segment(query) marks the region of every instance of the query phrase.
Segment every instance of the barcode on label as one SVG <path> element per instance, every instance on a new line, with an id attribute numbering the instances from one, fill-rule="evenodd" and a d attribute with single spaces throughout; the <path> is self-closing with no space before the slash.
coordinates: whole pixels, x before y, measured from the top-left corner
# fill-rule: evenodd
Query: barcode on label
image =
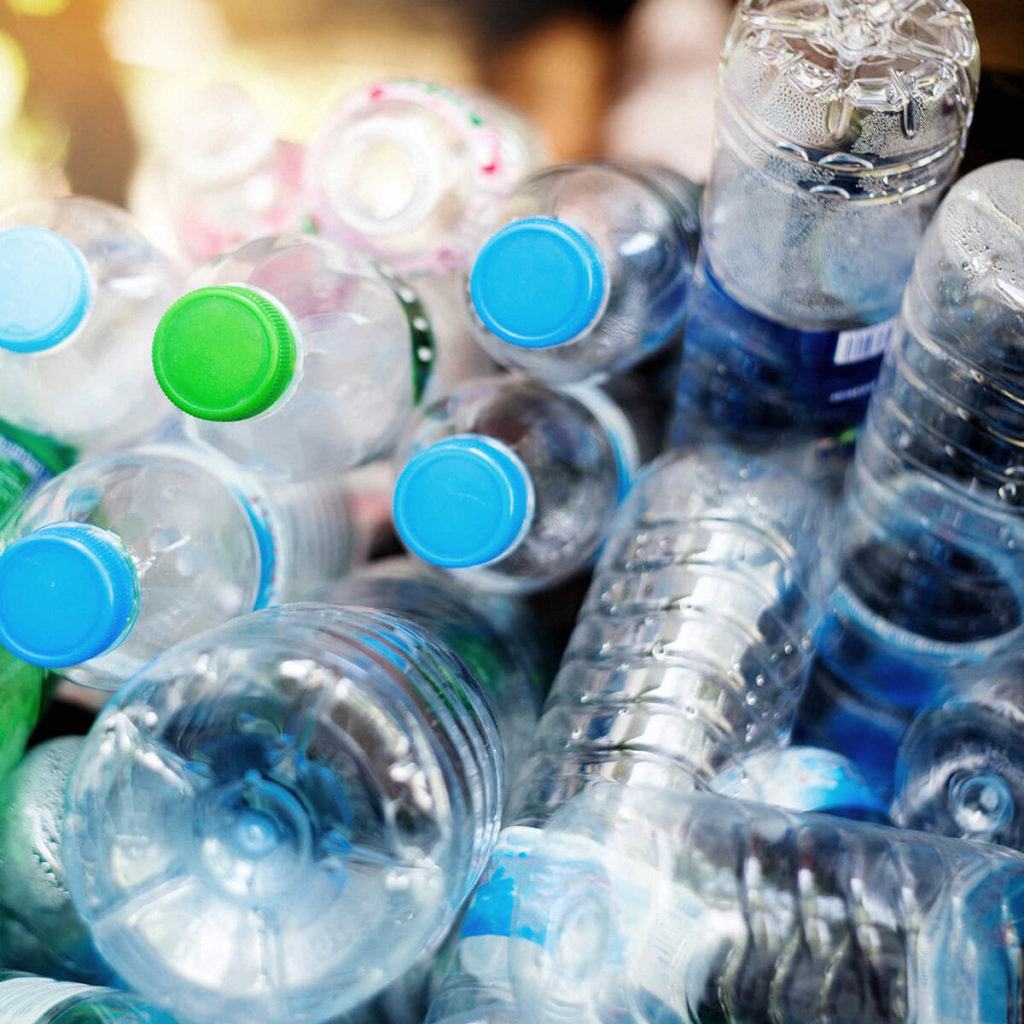
<path id="1" fill-rule="evenodd" d="M 871 326 L 839 332 L 836 343 L 834 358 L 834 365 L 843 365 L 863 361 L 882 354 L 887 348 L 895 335 L 897 317 L 890 319 Z"/>

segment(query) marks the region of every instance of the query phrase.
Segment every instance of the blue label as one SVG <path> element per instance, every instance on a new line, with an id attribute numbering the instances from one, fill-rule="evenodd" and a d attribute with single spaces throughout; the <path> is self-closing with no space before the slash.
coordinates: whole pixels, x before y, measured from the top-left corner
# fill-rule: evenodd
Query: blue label
<path id="1" fill-rule="evenodd" d="M 280 599 L 278 588 L 278 549 L 276 533 L 271 516 L 261 497 L 251 494 L 244 494 L 236 492 L 241 500 L 249 519 L 257 543 L 260 560 L 260 573 L 257 589 L 257 594 L 252 610 L 255 611 L 278 603 Z"/>
<path id="2" fill-rule="evenodd" d="M 770 430 L 798 427 L 838 432 L 857 425 L 863 417 L 885 351 L 895 332 L 895 319 L 849 330 L 809 331 L 790 327 L 755 313 L 731 298 L 716 280 L 702 254 L 691 285 L 684 344 L 684 355 L 676 406 L 711 418 L 714 424 L 743 431 Z"/>

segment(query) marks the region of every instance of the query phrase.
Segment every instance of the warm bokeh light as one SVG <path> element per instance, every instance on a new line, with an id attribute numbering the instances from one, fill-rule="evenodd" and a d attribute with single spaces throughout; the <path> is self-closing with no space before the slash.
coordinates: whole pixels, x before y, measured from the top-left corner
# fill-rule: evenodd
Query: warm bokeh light
<path id="1" fill-rule="evenodd" d="M 5 133 L 17 117 L 21 110 L 28 79 L 28 67 L 21 49 L 12 37 L 0 30 L 0 134 Z"/>
<path id="2" fill-rule="evenodd" d="M 7 0 L 7 4 L 13 13 L 20 16 L 37 17 L 50 17 L 60 14 L 67 9 L 70 0 Z"/>

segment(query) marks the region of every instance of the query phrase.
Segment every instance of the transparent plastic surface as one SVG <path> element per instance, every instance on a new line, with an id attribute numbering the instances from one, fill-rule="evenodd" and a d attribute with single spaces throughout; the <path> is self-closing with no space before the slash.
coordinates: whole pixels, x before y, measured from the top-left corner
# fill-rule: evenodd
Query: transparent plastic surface
<path id="1" fill-rule="evenodd" d="M 406 274 L 441 274 L 464 269 L 477 234 L 493 220 L 494 208 L 520 176 L 541 163 L 544 150 L 531 124 L 494 97 L 483 97 L 433 82 L 394 79 L 373 83 L 341 99 L 317 129 L 308 147 L 305 171 L 307 193 L 317 228 L 328 237 L 364 249 Z"/>
<path id="2" fill-rule="evenodd" d="M 40 715 L 43 702 L 44 671 L 40 667 L 28 664 L 16 658 L 4 648 L 0 647 L 0 778 L 4 777 L 15 766 L 22 756 Z"/>
<path id="3" fill-rule="evenodd" d="M 85 260 L 92 283 L 92 299 L 84 320 L 71 335 L 51 349 L 30 353 L 0 350 L 0 405 L 4 419 L 21 428 L 52 437 L 86 453 L 96 453 L 138 440 L 159 426 L 168 413 L 152 372 L 150 349 L 153 330 L 166 307 L 181 291 L 181 275 L 175 266 L 142 236 L 129 214 L 107 203 L 76 196 L 29 201 L 8 208 L 0 214 L 0 230 L 25 224 L 50 230 L 76 247 Z"/>
<path id="4" fill-rule="evenodd" d="M 996 843 L 1024 850 L 1024 664 L 1018 656 L 978 665 L 966 671 L 916 714 L 902 738 L 896 766 L 896 795 L 893 806 L 894 819 L 902 826 L 940 834 Z"/>
<path id="5" fill-rule="evenodd" d="M 91 730 L 71 782 L 64 849 L 71 893 L 104 955 L 136 990 L 184 1019 L 280 1023 L 321 1021 L 359 1004 L 394 980 L 440 940 L 482 869 L 498 831 L 503 793 L 501 741 L 487 699 L 460 659 L 419 625 L 381 611 L 302 603 L 255 613 L 171 649 L 117 693 Z"/>
<path id="6" fill-rule="evenodd" d="M 792 1024 L 870 1021 L 882 1024 L 1008 1024 L 1018 1019 L 1019 953 L 1024 925 L 1024 860 L 1015 852 L 811 813 L 802 814 L 704 793 L 664 795 L 605 785 L 580 796 L 557 814 L 517 871 L 509 898 L 512 933 L 502 952 L 511 966 L 512 992 L 522 1020 L 537 1022 L 669 1024 L 766 1019 Z M 463 1019 L 431 1015 L 431 1021 Z"/>
<path id="7" fill-rule="evenodd" d="M 160 178 L 157 195 L 166 205 L 165 215 L 171 220 L 179 246 L 192 266 L 228 249 L 258 236 L 302 230 L 307 217 L 301 182 L 303 147 L 278 138 L 273 128 L 243 88 L 222 82 L 195 92 L 182 103 L 171 127 L 162 136 L 156 172 Z"/>
<path id="8" fill-rule="evenodd" d="M 687 322 L 687 358 L 679 396 L 695 430 L 704 415 L 744 433 L 791 428 L 817 434 L 838 433 L 860 421 L 895 316 L 924 228 L 957 169 L 972 116 L 979 73 L 978 47 L 969 13 L 958 0 L 883 0 L 867 4 L 848 0 L 746 0 L 736 9 L 723 50 L 718 92 L 715 157 L 704 201 L 701 270 L 694 282 Z M 878 325 L 876 332 L 849 333 Z"/>
<path id="9" fill-rule="evenodd" d="M 16 529 L 20 536 L 45 525 L 65 521 L 86 522 L 115 534 L 128 550 L 140 582 L 139 617 L 123 642 L 111 652 L 62 671 L 72 682 L 113 691 L 141 666 L 173 644 L 218 623 L 263 606 L 305 595 L 309 590 L 347 569 L 352 556 L 352 536 L 344 492 L 338 484 L 266 488 L 212 450 L 184 443 L 146 446 L 79 463 L 42 487 L 23 508 Z"/>
<path id="10" fill-rule="evenodd" d="M 610 525 L 624 484 L 654 450 L 643 451 L 626 414 L 609 398 L 587 400 L 582 391 L 575 396 L 517 376 L 502 375 L 467 382 L 452 393 L 425 406 L 396 448 L 394 460 L 399 468 L 431 444 L 458 435 L 481 435 L 502 442 L 518 456 L 532 481 L 535 500 L 532 518 L 516 547 L 491 564 L 448 570 L 459 583 L 486 590 L 526 593 L 549 587 L 583 569 L 601 544 Z"/>
<path id="11" fill-rule="evenodd" d="M 164 1013 L 146 1004 L 134 995 L 105 988 L 59 981 L 12 971 L 0 971 L 0 1015 L 7 1024 L 176 1024 Z"/>
<path id="12" fill-rule="evenodd" d="M 313 599 L 339 605 L 356 605 L 394 613 L 413 620 L 444 642 L 464 663 L 486 697 L 498 725 L 506 767 L 515 771 L 529 751 L 543 696 L 553 674 L 555 650 L 543 624 L 524 602 L 508 596 L 468 592 L 441 572 L 411 558 L 396 557 L 376 562 L 314 592 Z"/>
<path id="13" fill-rule="evenodd" d="M 75 913 L 67 887 L 60 848 L 65 814 L 64 790 L 75 758 L 83 742 L 80 736 L 55 738 L 33 747 L 0 788 L 0 961 L 7 967 L 55 978 L 95 984 L 111 984 L 117 979 L 96 951 L 85 922 Z"/>
<path id="14" fill-rule="evenodd" d="M 844 502 L 845 525 L 841 532 L 839 585 L 831 596 L 819 634 L 818 652 L 827 669 L 850 686 L 898 706 L 914 709 L 933 696 L 950 672 L 1019 646 L 1024 624 L 1024 525 L 1020 480 L 1024 467 L 1024 390 L 1020 375 L 1024 321 L 1024 162 L 1009 161 L 973 171 L 954 186 L 926 233 L 906 293 L 895 345 L 888 353 L 858 447 Z"/>
<path id="15" fill-rule="evenodd" d="M 422 310 L 417 330 L 410 321 L 409 307 L 419 300 L 413 291 L 380 274 L 362 255 L 309 235 L 283 235 L 257 239 L 223 254 L 196 270 L 188 281 L 190 289 L 233 283 L 255 288 L 274 299 L 297 330 L 298 355 L 294 379 L 285 394 L 265 412 L 241 421 L 221 422 L 188 418 L 188 431 L 264 478 L 301 480 L 327 477 L 388 452 L 417 398 L 417 341 L 433 346 L 430 327 Z M 398 286 L 409 293 L 406 301 L 397 292 Z"/>
<path id="16" fill-rule="evenodd" d="M 698 245 L 700 187 L 665 167 L 581 163 L 544 168 L 522 179 L 497 211 L 494 230 L 525 218 L 551 218 L 581 230 L 599 252 L 607 285 L 601 310 L 577 336 L 549 347 L 531 348 L 511 343 L 489 330 L 474 310 L 466 290 L 469 311 L 479 343 L 498 363 L 554 385 L 577 382 L 619 372 L 659 350 L 678 336 Z"/>
<path id="17" fill-rule="evenodd" d="M 686 789 L 703 784 L 740 751 L 783 742 L 792 726 L 809 661 L 811 629 L 820 604 L 819 508 L 814 496 L 789 470 L 721 447 L 666 454 L 646 469 L 623 505 L 602 552 L 535 735 L 535 745 L 514 794 L 513 819 L 535 825 L 576 792 L 602 779 Z"/>

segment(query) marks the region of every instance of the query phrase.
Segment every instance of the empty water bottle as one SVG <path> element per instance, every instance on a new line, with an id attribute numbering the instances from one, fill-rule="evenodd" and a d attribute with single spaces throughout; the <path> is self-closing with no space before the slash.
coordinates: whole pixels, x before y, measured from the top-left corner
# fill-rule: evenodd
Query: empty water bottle
<path id="1" fill-rule="evenodd" d="M 133 678 L 107 705 L 88 736 L 69 787 L 64 850 L 70 890 L 102 953 L 132 986 L 184 1019 L 277 1024 L 324 1021 L 379 992 L 440 941 L 485 863 L 499 828 L 504 791 L 502 737 L 506 723 L 516 731 L 539 700 L 527 673 L 502 661 L 502 647 L 486 653 L 492 672 L 478 681 L 445 643 L 410 619 L 365 608 L 301 603 L 250 614 L 170 649 Z M 484 631 L 475 641 L 489 646 L 493 633 Z"/>
<path id="2" fill-rule="evenodd" d="M 852 819 L 889 823 L 888 806 L 850 758 L 830 749 L 794 744 L 776 748 L 756 749 L 740 757 L 732 764 L 718 772 L 711 782 L 710 789 L 724 796 L 778 806 L 788 810 L 830 813 Z"/>
<path id="3" fill-rule="evenodd" d="M 531 871 L 532 852 L 557 809 L 582 791 L 607 779 L 624 788 L 643 786 L 685 790 L 704 785 L 742 751 L 781 743 L 789 731 L 810 655 L 810 632 L 818 597 L 818 505 L 811 491 L 785 467 L 731 450 L 710 447 L 665 455 L 639 477 L 606 544 L 535 733 L 533 749 L 510 796 L 508 824 L 462 922 L 455 964 L 433 1003 L 428 1020 L 452 1024 L 484 1020 L 512 1024 L 533 1017 L 516 1013 L 509 972 L 510 947 L 518 939 L 511 918 L 516 890 Z"/>
<path id="4" fill-rule="evenodd" d="M 571 392 L 555 390 L 521 377 L 502 375 L 470 382 L 426 407 L 396 450 L 395 462 L 402 467 L 394 492 L 394 522 L 407 548 L 422 559 L 455 572 L 463 583 L 485 589 L 525 592 L 541 590 L 582 570 L 602 543 L 620 499 L 624 496 L 638 467 L 657 451 L 656 416 L 646 419 L 639 392 L 630 397 L 631 383 L 622 379 L 616 383 L 622 403 L 600 389 L 581 386 Z"/>
<path id="5" fill-rule="evenodd" d="M 536 1024 L 693 1024 L 710 1021 L 772 1020 L 789 1024 L 852 1024 L 855 1020 L 891 1024 L 1013 1024 L 1019 1020 L 1020 950 L 1024 935 L 1024 858 L 1012 851 L 812 813 L 800 814 L 705 793 L 649 794 L 606 785 L 571 802 L 552 821 L 534 852 L 529 874 L 520 875 L 507 901 L 515 940 L 506 948 L 520 1020 Z"/>
<path id="6" fill-rule="evenodd" d="M 699 187 L 666 168 L 584 163 L 545 168 L 522 179 L 496 214 L 497 227 L 476 254 L 466 289 L 480 344 L 500 363 L 550 383 L 568 383 L 617 372 L 647 357 L 679 336 L 687 291 L 697 252 Z"/>
<path id="7" fill-rule="evenodd" d="M 42 484 L 69 466 L 73 460 L 73 454 L 71 450 L 46 438 L 19 429 L 10 424 L 0 420 L 0 539 L 10 517 L 15 513 L 21 503 Z"/>
<path id="8" fill-rule="evenodd" d="M 176 1024 L 170 1017 L 131 994 L 111 989 L 58 981 L 18 972 L 0 971 L 0 1018 L 7 1024 Z"/>
<path id="9" fill-rule="evenodd" d="M 893 339 L 895 317 L 923 229 L 958 167 L 976 95 L 979 70 L 978 48 L 969 12 L 959 0 L 880 0 L 818 0 L 795 8 L 788 0 L 743 0 L 734 13 L 720 63 L 715 154 L 702 212 L 702 254 L 691 290 L 674 438 L 700 436 L 709 428 L 754 441 L 783 432 L 820 436 L 837 436 L 861 421 L 883 352 Z"/>
<path id="10" fill-rule="evenodd" d="M 896 796 L 893 806 L 893 818 L 902 826 L 942 834 L 998 843 L 1024 850 L 1024 664 L 1018 656 L 1008 660 L 975 666 L 958 678 L 933 701 L 918 711 L 903 737 L 896 766 Z"/>
<path id="11" fill-rule="evenodd" d="M 543 161 L 543 147 L 531 125 L 497 100 L 428 81 L 394 79 L 375 82 L 355 91 L 338 102 L 314 134 L 307 151 L 305 174 L 306 188 L 316 226 L 326 237 L 365 249 L 405 274 L 441 274 L 464 269 L 477 234 L 492 220 L 494 209 L 519 177 Z"/>
<path id="12" fill-rule="evenodd" d="M 0 213 L 0 410 L 13 425 L 53 438 L 87 452 L 108 449 L 137 440 L 158 427 L 167 414 L 151 370 L 149 344 L 160 315 L 181 290 L 179 271 L 141 235 L 128 213 L 96 200 L 73 196 L 27 202 Z"/>
<path id="13" fill-rule="evenodd" d="M 5 777 L 22 756 L 41 712 L 43 703 L 44 672 L 41 668 L 21 661 L 0 645 L 0 778 Z"/>
<path id="14" fill-rule="evenodd" d="M 146 446 L 77 464 L 42 487 L 20 512 L 17 540 L 0 555 L 0 643 L 27 662 L 59 669 L 72 681 L 104 690 L 116 689 L 135 670 L 172 644 L 229 618 L 294 597 L 346 570 L 353 557 L 354 537 L 343 488 L 334 482 L 266 488 L 212 450 L 179 444 Z"/>
<path id="15" fill-rule="evenodd" d="M 75 758 L 83 742 L 80 736 L 65 736 L 35 746 L 0 786 L 0 963 L 3 967 L 93 984 L 111 984 L 117 980 L 95 949 L 87 926 L 74 909 L 67 888 L 61 849 L 65 811 L 65 789 Z"/>
<path id="16" fill-rule="evenodd" d="M 302 187 L 303 148 L 280 137 L 245 89 L 228 83 L 218 83 L 193 92 L 181 103 L 170 125 L 163 126 L 158 140 L 159 150 L 141 165 L 133 183 L 134 209 L 145 223 L 150 216 L 169 223 L 178 247 L 188 262 L 195 265 L 257 236 L 302 230 L 308 217 Z"/>
<path id="17" fill-rule="evenodd" d="M 959 180 L 942 204 L 924 236 L 907 290 L 893 347 L 887 354 L 846 488 L 839 548 L 839 581 L 828 600 L 816 643 L 821 670 L 875 699 L 910 712 L 932 697 L 951 672 L 1020 646 L 1024 631 L 1024 417 L 1024 394 L 1019 371 L 1024 345 L 1024 161 L 986 165 Z"/>
<path id="18" fill-rule="evenodd" d="M 308 235 L 282 235 L 257 239 L 225 253 L 199 268 L 190 279 L 191 289 L 164 313 L 153 340 L 153 367 L 167 397 L 190 416 L 188 431 L 263 477 L 307 479 L 328 476 L 387 453 L 413 406 L 422 398 L 436 353 L 429 318 L 416 293 L 357 252 Z"/>

